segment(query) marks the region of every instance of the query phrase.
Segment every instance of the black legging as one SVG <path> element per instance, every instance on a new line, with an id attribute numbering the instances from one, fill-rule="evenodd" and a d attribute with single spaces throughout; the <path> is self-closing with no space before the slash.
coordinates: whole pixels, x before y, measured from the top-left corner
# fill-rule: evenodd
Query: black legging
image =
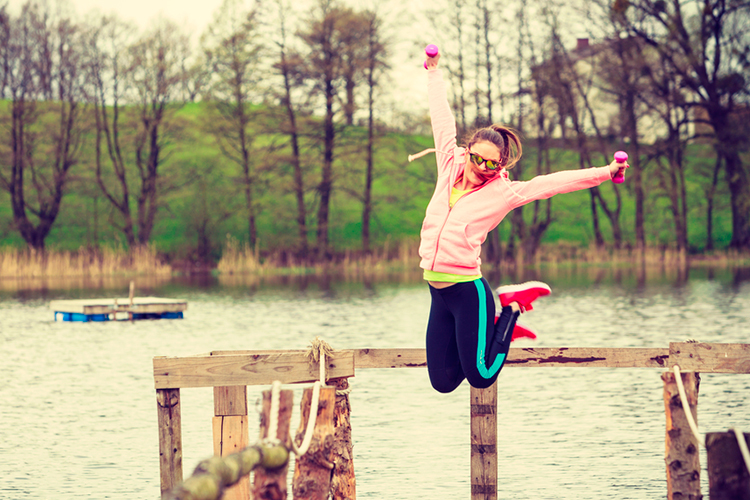
<path id="1" fill-rule="evenodd" d="M 447 393 L 456 389 L 465 378 L 475 388 L 486 388 L 494 383 L 505 361 L 509 348 L 518 312 L 513 312 L 509 306 L 504 307 L 496 325 L 494 325 L 495 306 L 493 292 L 484 277 L 471 282 L 459 283 L 440 290 L 430 286 L 432 300 L 426 338 L 426 352 L 429 378 L 433 387 L 439 392 Z"/>

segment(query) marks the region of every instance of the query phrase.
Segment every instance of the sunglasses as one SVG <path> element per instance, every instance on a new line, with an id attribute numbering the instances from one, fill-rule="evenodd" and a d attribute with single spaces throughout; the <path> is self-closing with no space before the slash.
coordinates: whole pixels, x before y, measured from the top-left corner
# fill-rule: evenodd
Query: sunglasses
<path id="1" fill-rule="evenodd" d="M 469 152 L 469 155 L 472 162 L 479 166 L 481 166 L 484 162 L 488 170 L 495 170 L 502 167 L 499 161 L 486 159 L 479 155 L 474 153 Z"/>

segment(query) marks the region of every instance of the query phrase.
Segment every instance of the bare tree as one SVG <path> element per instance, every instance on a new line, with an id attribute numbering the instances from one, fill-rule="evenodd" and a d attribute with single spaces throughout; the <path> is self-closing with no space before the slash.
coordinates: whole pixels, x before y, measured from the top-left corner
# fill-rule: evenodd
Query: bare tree
<path id="1" fill-rule="evenodd" d="M 96 175 L 97 182 L 104 196 L 119 215 L 121 220 L 111 220 L 110 224 L 122 232 L 128 245 L 132 247 L 137 245 L 130 200 L 131 196 L 128 175 L 121 134 L 122 125 L 121 118 L 125 111 L 125 93 L 128 89 L 127 70 L 123 48 L 131 43 L 134 31 L 133 27 L 113 17 L 102 17 L 92 29 L 88 37 L 86 45 L 89 86 L 89 99 L 93 101 L 96 131 L 95 153 Z M 104 170 L 105 162 L 111 167 L 111 175 Z"/>
<path id="2" fill-rule="evenodd" d="M 647 72 L 649 76 L 649 91 L 641 94 L 652 115 L 658 116 L 667 132 L 665 137 L 656 141 L 651 154 L 656 161 L 657 167 L 654 171 L 659 186 L 668 199 L 674 224 L 676 249 L 681 255 L 686 256 L 688 245 L 687 189 L 686 184 L 684 161 L 687 142 L 690 138 L 687 129 L 690 119 L 690 104 L 686 98 L 685 91 L 679 87 L 679 78 L 665 59 L 661 55 L 658 62 L 651 65 Z M 632 42 L 640 42 L 637 38 Z"/>
<path id="3" fill-rule="evenodd" d="M 97 28 L 93 31 L 88 44 L 90 77 L 92 82 L 97 130 L 96 165 L 97 181 L 106 198 L 115 209 L 122 220 L 117 224 L 130 246 L 148 244 L 159 207 L 160 183 L 159 168 L 166 158 L 165 149 L 167 142 L 165 131 L 175 110 L 182 104 L 179 97 L 185 75 L 183 62 L 188 40 L 173 23 L 160 19 L 149 31 L 133 42 L 131 27 L 113 18 L 103 18 Z M 137 178 L 135 197 L 137 210 L 134 222 L 131 205 L 132 174 Z M 125 145 L 133 147 L 132 161 L 126 159 Z M 126 113 L 136 115 L 123 126 L 121 120 Z M 111 174 L 104 173 L 104 161 L 111 166 Z M 107 160 L 103 161 L 102 142 L 105 146 Z M 135 130 L 135 135 L 123 132 L 123 128 Z"/>
<path id="4" fill-rule="evenodd" d="M 255 192 L 258 173 L 254 164 L 259 155 L 253 144 L 255 137 L 252 128 L 254 118 L 249 108 L 253 94 L 257 92 L 262 73 L 258 70 L 260 56 L 263 49 L 256 18 L 258 14 L 255 10 L 244 10 L 240 0 L 225 0 L 217 13 L 202 40 L 207 61 L 213 75 L 210 90 L 210 102 L 217 115 L 208 125 L 224 156 L 240 167 L 247 213 L 249 245 L 254 246 L 258 243 Z"/>
<path id="5" fill-rule="evenodd" d="M 451 16 L 446 23 L 445 10 L 442 6 L 429 10 L 425 15 L 438 33 L 448 33 L 448 38 L 439 40 L 444 52 L 451 53 L 451 57 L 442 59 L 441 64 L 447 71 L 452 82 L 452 107 L 456 116 L 458 135 L 462 136 L 466 131 L 468 126 L 467 113 L 467 87 L 469 78 L 466 68 L 466 52 L 464 28 L 466 15 L 465 2 L 461 0 L 448 0 L 448 7 Z"/>
<path id="6" fill-rule="evenodd" d="M 283 0 L 277 0 L 279 15 L 279 36 L 276 42 L 279 52 L 279 56 L 276 68 L 282 77 L 283 87 L 280 100 L 286 115 L 286 121 L 281 128 L 284 133 L 289 136 L 291 151 L 290 161 L 293 171 L 293 190 L 295 195 L 297 214 L 298 241 L 297 245 L 299 254 L 306 257 L 308 253 L 307 218 L 307 210 L 305 200 L 305 180 L 301 162 L 300 145 L 300 134 L 298 126 L 297 110 L 294 103 L 293 93 L 294 89 L 302 86 L 303 74 L 300 69 L 304 67 L 301 55 L 289 49 L 288 42 L 287 14 L 290 6 Z"/>
<path id="7" fill-rule="evenodd" d="M 306 29 L 297 33 L 309 48 L 307 59 L 307 75 L 324 102 L 325 113 L 323 128 L 323 156 L 321 168 L 321 178 L 317 188 L 319 203 L 317 218 L 317 251 L 319 257 L 329 257 L 329 222 L 330 206 L 333 189 L 333 167 L 336 132 L 334 119 L 337 90 L 342 78 L 342 59 L 345 48 L 341 41 L 347 38 L 346 21 L 350 19 L 352 14 L 351 9 L 339 6 L 332 0 L 320 0 L 315 10 L 306 23 Z"/>
<path id="8" fill-rule="evenodd" d="M 140 182 L 140 188 L 137 199 L 138 215 L 138 244 L 149 243 L 159 205 L 159 167 L 164 162 L 166 141 L 165 132 L 172 114 L 182 104 L 177 97 L 185 77 L 181 60 L 189 41 L 172 21 L 160 20 L 155 26 L 133 45 L 129 47 L 131 65 L 129 71 L 137 97 L 140 127 L 135 139 L 135 162 Z"/>
<path id="9" fill-rule="evenodd" d="M 680 84 L 691 90 L 697 102 L 705 112 L 715 134 L 717 148 L 722 158 L 731 197 L 732 223 L 731 248 L 745 250 L 750 248 L 750 177 L 740 155 L 740 149 L 744 141 L 742 127 L 738 126 L 741 119 L 737 112 L 738 104 L 748 92 L 747 55 L 750 44 L 747 27 L 750 11 L 750 1 L 705 0 L 685 2 L 678 0 L 635 0 L 631 1 L 617 0 L 612 8 L 628 30 L 661 54 L 679 76 Z"/>
<path id="10" fill-rule="evenodd" d="M 576 136 L 576 147 L 581 168 L 589 168 L 595 166 L 591 154 L 596 153 L 601 154 L 602 164 L 609 164 L 608 147 L 605 136 L 600 127 L 590 99 L 590 94 L 596 74 L 593 54 L 571 55 L 562 42 L 560 38 L 555 16 L 549 16 L 548 20 L 552 44 L 552 54 L 549 66 L 552 70 L 549 76 L 555 83 L 553 94 L 558 102 L 561 116 L 569 118 Z M 614 207 L 603 197 L 599 186 L 588 189 L 591 200 L 592 220 L 595 240 L 597 247 L 603 247 L 604 241 L 599 224 L 598 208 L 602 210 L 610 223 L 612 230 L 614 248 L 620 248 L 622 244 L 622 231 L 620 223 L 622 204 L 621 194 L 618 189 L 614 190 L 615 199 Z M 587 74 L 578 69 L 576 62 L 582 57 L 590 58 L 591 71 Z M 594 152 L 589 142 L 588 126 L 594 132 Z M 565 124 L 565 118 L 560 121 Z"/>
<path id="11" fill-rule="evenodd" d="M 365 73 L 368 93 L 367 103 L 368 107 L 368 132 L 366 168 L 362 218 L 362 248 L 365 253 L 370 252 L 370 225 L 372 210 L 372 188 L 374 164 L 374 132 L 375 126 L 374 117 L 375 92 L 379 84 L 382 73 L 387 67 L 385 60 L 387 56 L 387 47 L 381 36 L 381 20 L 375 12 L 368 11 L 361 14 L 365 27 L 367 50 Z"/>
<path id="12" fill-rule="evenodd" d="M 58 216 L 69 178 L 69 171 L 78 162 L 83 132 L 81 107 L 83 80 L 79 47 L 80 29 L 65 15 L 53 16 L 44 4 L 30 1 L 23 5 L 19 16 L 13 19 L 4 7 L 0 9 L 0 59 L 2 66 L 2 92 L 9 100 L 10 116 L 7 139 L 10 145 L 10 155 L 0 160 L 0 186 L 10 194 L 14 225 L 29 246 L 38 250 L 44 250 L 45 240 Z"/>

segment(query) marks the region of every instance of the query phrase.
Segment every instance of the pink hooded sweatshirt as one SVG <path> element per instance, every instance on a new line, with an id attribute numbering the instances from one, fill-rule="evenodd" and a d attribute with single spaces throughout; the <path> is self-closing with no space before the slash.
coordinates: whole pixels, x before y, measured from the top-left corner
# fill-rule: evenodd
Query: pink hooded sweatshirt
<path id="1" fill-rule="evenodd" d="M 536 200 L 549 198 L 556 194 L 591 188 L 611 179 L 609 166 L 576 170 L 569 170 L 538 176 L 528 181 L 511 181 L 505 169 L 480 187 L 462 196 L 451 209 L 449 202 L 452 188 L 464 167 L 466 150 L 456 144 L 456 124 L 448 102 L 446 88 L 440 69 L 428 70 L 428 85 L 429 105 L 437 159 L 438 177 L 434 193 L 427 207 L 421 231 L 421 240 L 419 250 L 421 268 L 438 272 L 463 275 L 481 275 L 481 246 L 489 232 L 496 227 L 511 210 Z"/>

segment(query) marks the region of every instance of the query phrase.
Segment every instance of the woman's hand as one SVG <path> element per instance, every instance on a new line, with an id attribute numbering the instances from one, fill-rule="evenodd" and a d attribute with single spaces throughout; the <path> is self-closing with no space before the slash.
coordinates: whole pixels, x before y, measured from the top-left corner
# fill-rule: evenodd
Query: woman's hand
<path id="1" fill-rule="evenodd" d="M 629 164 L 627 162 L 623 163 L 620 163 L 615 160 L 613 162 L 608 165 L 610 169 L 610 174 L 611 178 L 614 178 L 617 173 L 621 170 L 625 171 L 624 170 L 624 169 L 629 168 Z"/>
<path id="2" fill-rule="evenodd" d="M 432 57 L 427 57 L 426 62 L 426 66 L 428 70 L 435 69 L 437 68 L 439 59 L 440 59 L 440 56 L 439 52 L 436 56 Z"/>

